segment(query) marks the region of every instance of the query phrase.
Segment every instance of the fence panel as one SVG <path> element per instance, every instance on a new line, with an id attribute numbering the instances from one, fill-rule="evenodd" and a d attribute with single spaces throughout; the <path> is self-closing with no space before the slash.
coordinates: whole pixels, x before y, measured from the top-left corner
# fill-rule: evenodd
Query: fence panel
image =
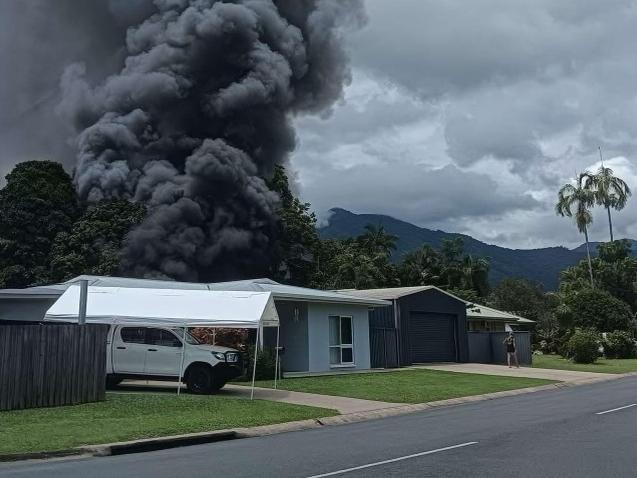
<path id="1" fill-rule="evenodd" d="M 507 364 L 506 348 L 503 342 L 509 332 L 468 332 L 469 344 L 469 362 L 479 363 Z M 517 358 L 521 365 L 532 365 L 532 360 L 531 336 L 529 332 L 515 332 Z"/>
<path id="2" fill-rule="evenodd" d="M 0 325 L 0 410 L 6 410 L 66 405 L 105 400 L 105 377 L 107 325 L 90 324 L 81 326 L 75 325 L 49 324 L 45 325 Z"/>
<path id="3" fill-rule="evenodd" d="M 396 329 L 392 328 L 381 328 L 375 327 L 370 329 L 370 359 L 372 368 L 394 368 L 398 367 L 397 345 L 397 338 Z"/>

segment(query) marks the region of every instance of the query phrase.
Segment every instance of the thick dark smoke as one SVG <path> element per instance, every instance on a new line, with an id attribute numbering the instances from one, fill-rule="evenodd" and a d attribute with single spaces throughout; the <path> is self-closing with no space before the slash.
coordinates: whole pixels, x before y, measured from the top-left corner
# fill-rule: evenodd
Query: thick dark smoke
<path id="1" fill-rule="evenodd" d="M 153 2 L 121 0 L 110 2 L 110 11 L 128 28 L 123 53 L 124 68 L 97 84 L 87 77 L 87 68 L 76 63 L 65 71 L 62 81 L 62 101 L 58 108 L 76 127 L 78 156 L 75 178 L 80 197 L 89 201 L 124 198 L 147 203 L 150 212 L 146 221 L 129 235 L 123 265 L 125 272 L 139 276 L 163 276 L 186 280 L 211 280 L 265 272 L 272 247 L 278 197 L 268 189 L 264 180 L 277 164 L 283 163 L 296 144 L 290 116 L 299 113 L 324 113 L 342 94 L 342 88 L 350 79 L 341 37 L 345 28 L 362 22 L 362 7 L 359 0 L 250 0 L 227 2 L 208 0 L 157 0 Z"/>

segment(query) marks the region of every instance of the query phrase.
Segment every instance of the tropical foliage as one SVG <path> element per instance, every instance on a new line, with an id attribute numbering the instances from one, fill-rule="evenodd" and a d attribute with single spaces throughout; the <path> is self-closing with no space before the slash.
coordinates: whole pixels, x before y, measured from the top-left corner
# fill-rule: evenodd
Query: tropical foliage
<path id="1" fill-rule="evenodd" d="M 593 193 L 596 203 L 606 209 L 609 223 L 610 241 L 614 241 L 611 209 L 618 211 L 624 208 L 631 194 L 631 190 L 625 181 L 615 175 L 612 169 L 604 166 L 603 162 L 595 175 L 588 172 L 584 172 L 585 180 L 585 188 Z M 600 159 L 601 157 L 601 147 L 600 149 Z"/>
<path id="2" fill-rule="evenodd" d="M 49 267 L 51 250 L 58 234 L 70 230 L 74 222 L 81 213 L 72 181 L 59 163 L 45 161 L 30 161 L 18 164 L 6 177 L 6 185 L 0 192 L 0 287 L 24 287 L 29 285 L 46 283 L 50 280 Z"/>
<path id="3" fill-rule="evenodd" d="M 461 296 L 469 300 L 486 296 L 489 291 L 489 283 L 488 279 L 489 265 L 487 258 L 477 257 L 464 253 L 464 242 L 460 237 L 444 241 L 439 251 L 425 244 L 421 249 L 406 254 L 398 269 L 401 284 L 405 286 L 426 285 L 435 285 Z"/>
<path id="4" fill-rule="evenodd" d="M 605 291 L 628 304 L 633 312 L 637 311 L 637 260 L 631 254 L 631 247 L 628 241 L 623 240 L 610 243 L 600 244 L 598 248 L 598 256 L 592 260 L 591 265 L 595 279 L 594 286 Z M 590 287 L 588 280 L 588 266 L 583 260 L 580 264 L 566 269 L 561 273 L 560 290 L 561 294 L 571 294 Z"/>
<path id="5" fill-rule="evenodd" d="M 601 342 L 601 337 L 595 329 L 576 329 L 568 341 L 566 346 L 565 355 L 576 363 L 594 363 L 600 355 L 599 350 Z"/>
<path id="6" fill-rule="evenodd" d="M 107 202 L 89 207 L 80 204 L 71 179 L 59 163 L 44 161 L 30 161 L 18 164 L 7 176 L 5 187 L 0 190 L 0 287 L 23 287 L 65 280 L 81 273 L 113 274 L 118 270 L 121 247 L 126 234 L 133 226 L 141 222 L 145 212 L 144 207 L 125 201 Z"/>
<path id="7" fill-rule="evenodd" d="M 568 328 L 594 328 L 601 332 L 610 332 L 616 330 L 634 330 L 634 314 L 626 303 L 605 291 L 598 289 L 587 288 L 573 293 L 564 294 L 558 312 L 558 318 L 561 324 Z"/>
<path id="8" fill-rule="evenodd" d="M 557 214 L 566 217 L 573 218 L 580 233 L 584 234 L 589 268 L 589 273 L 591 285 L 593 285 L 593 274 L 592 270 L 588 230 L 589 225 L 593 222 L 593 216 L 590 209 L 595 204 L 595 193 L 586 187 L 587 179 L 592 175 L 588 171 L 580 174 L 576 180 L 576 184 L 567 183 L 558 191 L 558 200 L 555 209 Z"/>

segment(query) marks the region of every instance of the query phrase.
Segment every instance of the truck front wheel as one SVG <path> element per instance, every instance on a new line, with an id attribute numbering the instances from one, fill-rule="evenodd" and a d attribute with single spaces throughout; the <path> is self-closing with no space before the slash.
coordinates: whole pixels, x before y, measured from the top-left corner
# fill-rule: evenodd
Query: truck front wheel
<path id="1" fill-rule="evenodd" d="M 214 375 L 210 367 L 203 365 L 193 365 L 188 374 L 186 382 L 188 391 L 194 394 L 212 394 L 220 388 L 215 387 L 215 382 Z"/>

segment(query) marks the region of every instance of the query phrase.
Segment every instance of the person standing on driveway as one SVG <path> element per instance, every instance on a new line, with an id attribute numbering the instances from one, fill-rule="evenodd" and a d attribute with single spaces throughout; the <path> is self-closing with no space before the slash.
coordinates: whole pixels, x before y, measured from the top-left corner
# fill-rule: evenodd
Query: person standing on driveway
<path id="1" fill-rule="evenodd" d="M 511 356 L 514 359 L 516 367 L 519 368 L 519 365 L 516 352 L 516 345 L 515 338 L 513 332 L 509 332 L 508 336 L 504 339 L 503 344 L 506 345 L 507 359 L 508 367 L 511 368 Z"/>

